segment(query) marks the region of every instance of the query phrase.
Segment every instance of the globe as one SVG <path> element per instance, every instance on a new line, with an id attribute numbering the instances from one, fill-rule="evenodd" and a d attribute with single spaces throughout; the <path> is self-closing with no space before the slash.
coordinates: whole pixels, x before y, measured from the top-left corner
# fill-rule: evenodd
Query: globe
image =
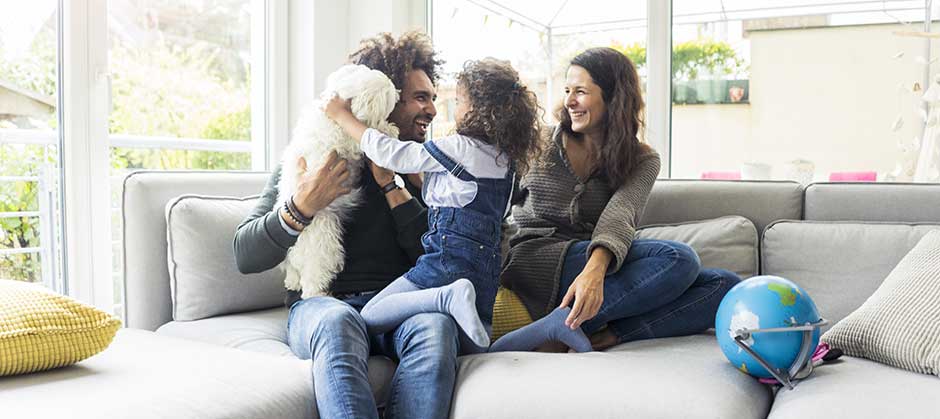
<path id="1" fill-rule="evenodd" d="M 736 331 L 743 329 L 761 329 L 799 326 L 816 323 L 821 320 L 814 302 L 802 288 L 785 278 L 767 275 L 753 277 L 739 283 L 726 294 L 717 310 L 715 327 L 717 340 L 723 353 L 736 368 L 755 377 L 768 378 L 773 376 L 757 360 L 735 343 Z M 748 345 L 775 369 L 788 370 L 799 355 L 803 339 L 803 331 L 796 330 L 783 332 L 759 332 L 749 334 L 743 343 Z M 817 326 L 812 333 L 811 351 L 815 349 L 819 341 L 820 331 Z"/>

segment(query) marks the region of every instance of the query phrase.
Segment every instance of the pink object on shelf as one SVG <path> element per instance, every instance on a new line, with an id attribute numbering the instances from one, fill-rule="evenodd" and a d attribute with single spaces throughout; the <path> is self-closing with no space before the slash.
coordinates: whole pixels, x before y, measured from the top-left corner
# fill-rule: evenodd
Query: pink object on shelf
<path id="1" fill-rule="evenodd" d="M 878 174 L 874 171 L 862 171 L 860 172 L 832 172 L 829 177 L 829 181 L 834 182 L 875 182 Z"/>
<path id="2" fill-rule="evenodd" d="M 741 180 L 741 173 L 738 171 L 731 172 L 729 171 L 725 172 L 721 171 L 707 171 L 701 173 L 701 179 L 724 180 Z"/>

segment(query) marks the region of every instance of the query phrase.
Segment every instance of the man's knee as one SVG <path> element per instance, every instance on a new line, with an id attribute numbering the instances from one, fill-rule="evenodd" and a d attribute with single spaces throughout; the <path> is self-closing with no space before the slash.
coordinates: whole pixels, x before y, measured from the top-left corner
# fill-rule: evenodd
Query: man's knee
<path id="1" fill-rule="evenodd" d="M 422 313 L 413 316 L 404 322 L 400 327 L 401 338 L 407 340 L 408 346 L 417 345 L 423 350 L 430 350 L 438 352 L 442 355 L 456 357 L 458 342 L 458 331 L 455 321 L 448 315 L 440 313 Z"/>
<path id="2" fill-rule="evenodd" d="M 328 344 L 332 341 L 350 340 L 354 339 L 368 345 L 368 341 L 365 324 L 357 311 L 349 305 L 337 300 L 329 301 L 325 300 L 314 303 L 304 302 L 294 308 L 290 325 L 291 329 L 298 328 L 302 330 L 300 334 L 304 339 L 304 343 L 309 345 L 311 350 L 319 344 Z"/>
<path id="3" fill-rule="evenodd" d="M 325 308 L 318 313 L 319 319 L 317 326 L 318 331 L 333 331 L 342 330 L 352 332 L 361 332 L 364 336 L 366 332 L 366 327 L 364 322 L 359 313 L 352 307 L 347 304 L 336 304 Z"/>

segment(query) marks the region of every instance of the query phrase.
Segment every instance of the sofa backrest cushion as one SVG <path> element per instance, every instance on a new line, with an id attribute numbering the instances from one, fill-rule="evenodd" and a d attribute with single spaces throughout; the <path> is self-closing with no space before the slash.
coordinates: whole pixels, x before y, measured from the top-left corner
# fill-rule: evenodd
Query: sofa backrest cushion
<path id="1" fill-rule="evenodd" d="M 781 219 L 802 219 L 803 189 L 799 183 L 784 181 L 714 181 L 692 180 L 658 180 L 655 184 L 641 220 L 641 226 L 653 224 L 670 224 L 710 219 L 731 215 L 744 216 L 753 222 L 759 234 L 773 221 Z"/>
<path id="2" fill-rule="evenodd" d="M 861 305 L 878 287 L 895 266 L 918 242 L 928 231 L 940 229 L 940 225 L 842 222 L 780 221 L 771 225 L 765 230 L 761 246 L 761 262 L 762 274 L 781 276 L 797 283 L 807 291 L 816 304 L 821 314 L 831 325 L 845 317 Z"/>
<path id="3" fill-rule="evenodd" d="M 756 274 L 758 270 L 758 234 L 753 222 L 741 216 L 727 216 L 711 220 L 690 222 L 668 225 L 651 225 L 642 227 L 637 233 L 638 239 L 657 239 L 678 241 L 690 245 L 697 253 L 704 268 L 722 268 L 736 273 L 742 278 L 747 278 Z"/>
<path id="4" fill-rule="evenodd" d="M 926 234 L 911 252 L 906 255 L 869 299 L 858 309 L 837 324 L 822 336 L 822 340 L 845 351 L 848 355 L 866 358 L 889 365 L 916 372 L 940 376 L 940 231 L 933 231 Z"/>
<path id="5" fill-rule="evenodd" d="M 940 184 L 882 183 L 814 183 L 806 187 L 805 194 L 805 206 L 803 219 L 818 221 L 859 221 L 907 223 L 940 223 Z"/>
<path id="6" fill-rule="evenodd" d="M 282 305 L 286 293 L 283 270 L 277 268 L 256 274 L 243 274 L 238 271 L 234 255 L 233 242 L 236 228 L 257 203 L 257 197 L 240 198 L 194 195 L 189 194 L 171 200 L 166 207 L 168 266 L 174 320 L 181 321 L 198 320 L 222 314 L 236 313 L 273 307 Z"/>
<path id="7" fill-rule="evenodd" d="M 165 207 L 170 200 L 182 194 L 206 194 L 230 196 L 246 196 L 259 193 L 269 177 L 268 173 L 248 172 L 191 172 L 137 172 L 129 174 L 124 180 L 122 205 L 123 237 L 122 243 L 123 257 L 125 323 L 128 327 L 152 330 L 172 320 L 169 273 L 167 267 L 167 228 L 165 220 Z"/>

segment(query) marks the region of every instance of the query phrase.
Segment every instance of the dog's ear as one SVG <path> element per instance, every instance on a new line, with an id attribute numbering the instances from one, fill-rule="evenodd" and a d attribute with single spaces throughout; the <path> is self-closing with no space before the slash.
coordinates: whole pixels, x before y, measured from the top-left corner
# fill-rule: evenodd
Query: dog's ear
<path id="1" fill-rule="evenodd" d="M 398 100 L 398 93 L 391 81 L 385 75 L 380 72 L 372 70 L 367 80 L 363 80 L 360 85 L 362 88 L 352 100 L 352 110 L 354 114 L 368 125 L 373 127 L 385 120 L 392 111 Z"/>

